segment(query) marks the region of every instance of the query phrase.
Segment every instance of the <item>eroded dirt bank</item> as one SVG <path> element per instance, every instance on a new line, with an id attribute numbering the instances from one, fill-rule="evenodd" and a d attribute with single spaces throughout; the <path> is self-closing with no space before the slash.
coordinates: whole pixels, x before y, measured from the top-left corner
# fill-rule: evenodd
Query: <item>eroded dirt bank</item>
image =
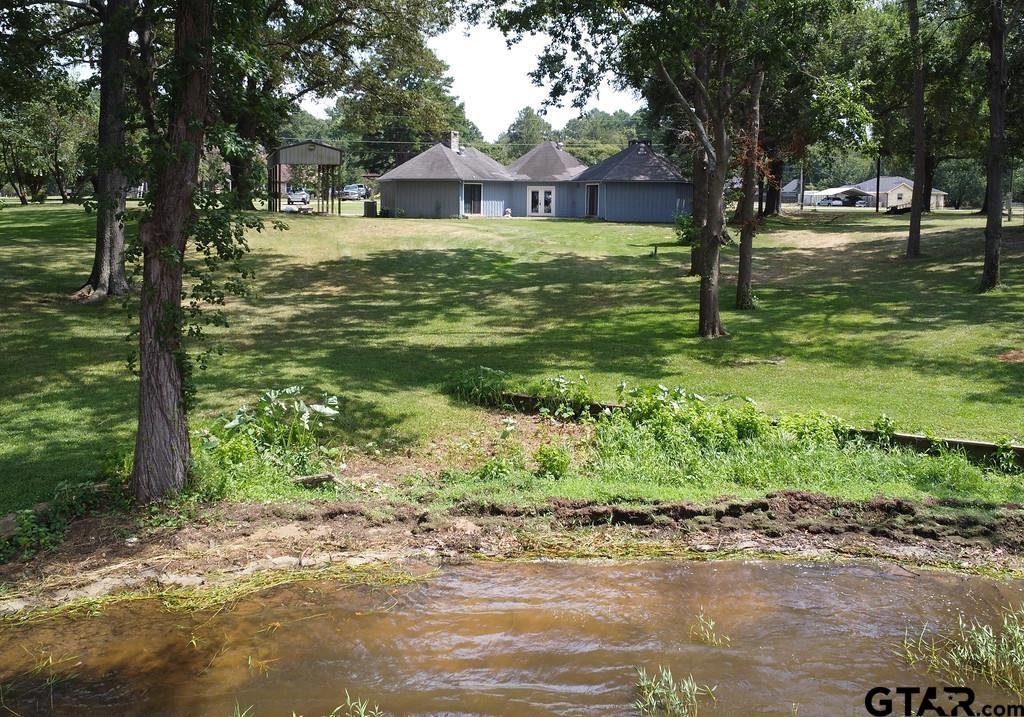
<path id="1" fill-rule="evenodd" d="M 979 506 L 950 501 L 920 503 L 880 498 L 860 504 L 792 490 L 749 501 L 723 500 L 704 507 L 688 503 L 622 506 L 554 500 L 542 507 L 527 509 L 488 505 L 461 505 L 443 513 L 423 511 L 407 504 L 333 502 L 261 505 L 224 503 L 204 508 L 185 527 L 139 527 L 137 520 L 122 515 L 87 518 L 72 524 L 64 544 L 31 560 L 0 565 L 0 610 L 7 612 L 121 592 L 165 586 L 196 588 L 217 587 L 264 572 L 371 563 L 439 564 L 474 559 L 681 557 L 772 554 L 817 559 L 870 556 L 897 561 L 906 566 L 929 565 L 971 571 L 1024 571 L 1024 506 Z"/>

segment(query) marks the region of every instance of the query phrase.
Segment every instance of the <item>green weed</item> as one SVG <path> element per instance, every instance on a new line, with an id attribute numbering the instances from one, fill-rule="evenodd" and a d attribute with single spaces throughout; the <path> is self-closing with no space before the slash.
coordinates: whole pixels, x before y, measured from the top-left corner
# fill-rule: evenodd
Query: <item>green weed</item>
<path id="1" fill-rule="evenodd" d="M 677 681 L 669 669 L 660 666 L 657 675 L 649 676 L 643 667 L 638 667 L 637 672 L 638 676 L 636 687 L 638 694 L 634 707 L 642 716 L 673 717 L 694 717 L 698 714 L 702 698 L 706 697 L 714 701 L 714 688 L 706 685 L 698 685 L 691 675 Z"/>
<path id="2" fill-rule="evenodd" d="M 690 628 L 690 635 L 705 644 L 715 647 L 728 647 L 731 641 L 729 637 L 718 632 L 716 622 L 711 618 L 705 614 L 703 606 L 701 606 L 697 616 L 697 620 Z"/>
<path id="3" fill-rule="evenodd" d="M 994 686 L 1008 691 L 1019 697 L 1024 696 L 1024 606 L 1016 608 L 1009 607 L 1003 611 L 999 623 L 994 625 L 975 620 L 967 621 L 960 614 L 957 626 L 947 634 L 928 638 L 926 626 L 915 638 L 908 631 L 904 639 L 902 654 L 907 663 L 948 679 L 957 684 L 967 683 L 972 680 L 983 680 Z"/>

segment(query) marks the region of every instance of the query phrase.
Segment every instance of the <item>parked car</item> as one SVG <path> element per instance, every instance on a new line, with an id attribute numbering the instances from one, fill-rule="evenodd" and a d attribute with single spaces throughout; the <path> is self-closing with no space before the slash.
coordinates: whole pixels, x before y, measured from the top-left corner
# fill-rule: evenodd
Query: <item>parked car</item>
<path id="1" fill-rule="evenodd" d="M 857 207 L 868 207 L 869 205 L 868 200 L 866 199 L 860 199 L 855 202 L 854 206 Z"/>
<path id="2" fill-rule="evenodd" d="M 843 201 L 839 199 L 833 198 L 823 198 L 817 202 L 817 206 L 843 206 Z"/>
<path id="3" fill-rule="evenodd" d="M 287 202 L 289 205 L 294 203 L 303 204 L 308 204 L 310 200 L 310 193 L 306 190 L 301 188 L 287 192 Z"/>
<path id="4" fill-rule="evenodd" d="M 341 195 L 343 200 L 353 199 L 354 200 L 369 198 L 371 193 L 369 188 L 363 184 L 349 184 L 344 187 Z"/>

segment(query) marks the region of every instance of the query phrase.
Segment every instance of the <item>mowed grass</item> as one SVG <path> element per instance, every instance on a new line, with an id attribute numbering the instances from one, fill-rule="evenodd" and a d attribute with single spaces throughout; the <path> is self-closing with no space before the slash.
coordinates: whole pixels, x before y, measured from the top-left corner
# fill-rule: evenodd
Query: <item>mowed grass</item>
<path id="1" fill-rule="evenodd" d="M 696 339 L 696 279 L 683 276 L 688 251 L 675 245 L 671 227 L 542 220 L 380 220 L 288 216 L 289 230 L 253 236 L 251 263 L 257 274 L 253 297 L 231 303 L 232 325 L 214 336 L 226 353 L 200 375 L 196 425 L 252 400 L 262 389 L 300 384 L 344 397 L 346 437 L 353 445 L 413 446 L 478 429 L 482 409 L 456 404 L 440 388 L 450 372 L 480 364 L 502 369 L 526 380 L 556 374 L 586 374 L 598 395 L 612 399 L 617 383 L 680 385 L 700 393 L 750 395 L 769 411 L 826 411 L 855 424 L 869 424 L 882 412 L 894 417 L 900 428 L 985 439 L 1024 434 L 1024 364 L 999 361 L 999 355 L 1024 347 L 1024 230 L 1011 228 L 1004 252 L 1004 288 L 983 296 L 973 292 L 981 268 L 982 220 L 966 213 L 940 212 L 925 218 L 924 259 L 910 263 L 901 258 L 908 219 L 863 212 L 821 211 L 771 221 L 756 241 L 755 278 L 759 311 L 731 311 L 736 255 L 731 247 L 723 254 L 723 319 L 731 337 L 716 342 Z M 77 207 L 48 206 L 0 210 L 0 513 L 46 499 L 58 481 L 95 478 L 107 456 L 131 449 L 136 386 L 127 369 L 129 318 L 119 302 L 78 306 L 62 298 L 82 282 L 91 263 L 93 218 Z"/>

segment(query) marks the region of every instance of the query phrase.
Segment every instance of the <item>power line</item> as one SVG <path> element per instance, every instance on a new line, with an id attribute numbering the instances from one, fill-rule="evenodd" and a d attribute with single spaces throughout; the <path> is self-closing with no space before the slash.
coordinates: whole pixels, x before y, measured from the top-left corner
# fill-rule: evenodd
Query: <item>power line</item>
<path id="1" fill-rule="evenodd" d="M 342 144 L 407 145 L 432 144 L 428 140 L 394 140 L 372 139 L 345 139 L 314 137 L 281 137 L 282 142 L 290 142 L 299 143 L 313 141 L 317 142 Z M 608 147 L 610 145 L 618 145 L 614 142 L 579 142 L 560 140 L 561 146 L 583 149 Z M 463 142 L 459 144 L 471 147 L 483 146 L 492 147 L 535 147 L 534 143 L 485 142 L 482 146 L 480 142 Z M 651 147 L 666 147 L 665 143 L 652 143 Z"/>

